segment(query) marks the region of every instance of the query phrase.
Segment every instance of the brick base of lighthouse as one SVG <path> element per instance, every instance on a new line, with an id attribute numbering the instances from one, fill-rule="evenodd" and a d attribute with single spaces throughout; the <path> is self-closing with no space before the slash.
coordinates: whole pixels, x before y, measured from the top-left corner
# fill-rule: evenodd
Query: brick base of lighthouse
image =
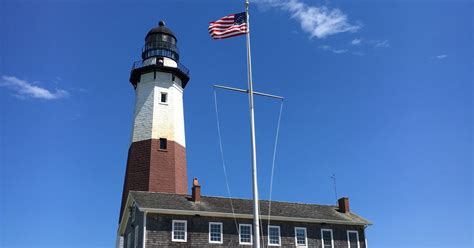
<path id="1" fill-rule="evenodd" d="M 167 150 L 160 149 L 160 143 L 159 139 L 149 139 L 143 141 L 133 142 L 129 149 L 124 186 L 122 198 L 121 217 L 123 208 L 127 198 L 129 190 L 170 193 L 179 194 L 187 194 L 188 190 L 187 180 L 186 157 L 185 147 L 176 142 L 169 140 L 167 142 Z"/>

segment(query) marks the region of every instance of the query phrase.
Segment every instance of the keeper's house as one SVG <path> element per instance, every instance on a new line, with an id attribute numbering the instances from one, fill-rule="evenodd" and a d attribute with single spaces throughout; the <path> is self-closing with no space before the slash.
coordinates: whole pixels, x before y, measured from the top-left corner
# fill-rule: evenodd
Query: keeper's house
<path id="1" fill-rule="evenodd" d="M 128 156 L 117 237 L 117 248 L 181 247 L 251 247 L 253 243 L 253 201 L 246 199 L 235 199 L 206 196 L 201 196 L 201 187 L 196 179 L 193 180 L 192 194 L 188 194 L 188 190 L 183 105 L 183 92 L 190 78 L 188 69 L 179 63 L 179 55 L 176 35 L 161 21 L 158 27 L 151 29 L 146 36 L 141 60 L 133 64 L 130 80 L 135 89 L 136 96 L 132 135 Z M 262 241 L 262 246 L 341 248 L 366 248 L 365 228 L 372 223 L 349 211 L 349 198 L 340 198 L 337 206 L 280 202 L 260 201 Z M 270 204 L 272 211 L 268 214 Z"/>

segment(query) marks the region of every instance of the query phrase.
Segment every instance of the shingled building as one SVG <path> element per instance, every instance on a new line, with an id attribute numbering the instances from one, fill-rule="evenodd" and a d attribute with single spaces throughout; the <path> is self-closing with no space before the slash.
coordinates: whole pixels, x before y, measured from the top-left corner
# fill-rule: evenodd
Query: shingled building
<path id="1" fill-rule="evenodd" d="M 248 199 L 235 199 L 206 196 L 201 196 L 201 187 L 197 179 L 193 179 L 192 193 L 188 195 L 183 105 L 183 92 L 190 78 L 188 69 L 179 63 L 179 54 L 176 35 L 161 21 L 158 26 L 150 30 L 146 36 L 141 59 L 133 64 L 130 80 L 136 91 L 136 97 L 131 144 L 129 150 L 125 177 L 117 238 L 117 247 L 126 248 L 179 247 L 250 247 L 253 243 L 253 201 Z M 366 248 L 365 228 L 372 223 L 350 211 L 348 198 L 341 198 L 336 206 L 282 202 L 272 201 L 271 212 L 268 216 L 270 202 L 260 200 L 262 241 L 265 246 L 293 247 L 352 248 Z"/>

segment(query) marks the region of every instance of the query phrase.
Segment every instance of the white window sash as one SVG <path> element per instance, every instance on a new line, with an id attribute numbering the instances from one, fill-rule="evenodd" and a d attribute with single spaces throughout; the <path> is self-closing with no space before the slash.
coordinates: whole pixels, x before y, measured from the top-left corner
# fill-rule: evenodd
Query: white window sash
<path id="1" fill-rule="evenodd" d="M 324 232 L 330 232 L 331 240 L 331 248 L 334 248 L 333 230 L 331 229 L 321 229 L 321 237 L 323 248 L 325 248 L 325 245 L 329 245 L 324 243 Z"/>
<path id="2" fill-rule="evenodd" d="M 268 226 L 268 246 L 280 246 L 281 244 L 281 238 L 280 227 L 278 226 L 270 226 L 272 225 Z M 269 242 L 271 241 L 270 234 L 270 229 L 277 229 L 278 231 L 278 244 L 273 244 Z"/>
<path id="3" fill-rule="evenodd" d="M 187 242 L 187 221 L 183 220 L 173 220 L 172 225 L 172 230 L 171 237 L 173 242 Z M 175 234 L 174 236 L 175 230 L 175 224 L 178 223 L 183 223 L 184 225 L 184 239 L 175 239 Z"/>
<path id="4" fill-rule="evenodd" d="M 223 224 L 219 222 L 210 222 L 209 225 L 209 243 L 213 243 L 222 244 L 223 242 Z M 211 238 L 212 228 L 210 228 L 214 225 L 216 225 L 220 226 L 220 241 L 213 241 Z"/>
<path id="5" fill-rule="evenodd" d="M 250 224 L 239 224 L 239 244 L 244 245 L 252 245 L 253 243 L 253 236 L 252 225 Z M 242 242 L 242 236 L 241 238 L 242 232 L 242 227 L 244 226 L 248 226 L 250 231 L 250 242 Z"/>
<path id="6" fill-rule="evenodd" d="M 307 229 L 304 227 L 295 227 L 295 243 L 297 247 L 306 247 L 308 246 L 307 235 Z M 298 234 L 297 236 L 298 230 L 303 230 L 304 232 L 304 245 L 302 244 L 298 244 Z"/>
<path id="7" fill-rule="evenodd" d="M 358 231 L 354 230 L 348 230 L 347 233 L 348 247 L 351 248 L 356 248 L 356 247 L 351 247 L 350 238 L 350 233 L 355 233 L 357 238 L 357 247 L 358 248 L 360 248 L 359 236 Z"/>

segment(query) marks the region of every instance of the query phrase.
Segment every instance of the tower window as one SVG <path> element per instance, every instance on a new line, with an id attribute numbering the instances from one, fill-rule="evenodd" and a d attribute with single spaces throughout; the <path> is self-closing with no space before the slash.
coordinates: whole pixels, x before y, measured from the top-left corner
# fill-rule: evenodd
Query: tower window
<path id="1" fill-rule="evenodd" d="M 163 138 L 160 138 L 159 141 L 160 142 L 159 146 L 160 144 L 159 148 L 162 150 L 166 150 L 167 148 L 167 139 Z"/>
<path id="2" fill-rule="evenodd" d="M 161 100 L 160 98 L 162 104 L 163 103 L 167 103 L 167 99 L 168 101 L 167 97 L 167 93 L 163 92 L 161 92 Z"/>

